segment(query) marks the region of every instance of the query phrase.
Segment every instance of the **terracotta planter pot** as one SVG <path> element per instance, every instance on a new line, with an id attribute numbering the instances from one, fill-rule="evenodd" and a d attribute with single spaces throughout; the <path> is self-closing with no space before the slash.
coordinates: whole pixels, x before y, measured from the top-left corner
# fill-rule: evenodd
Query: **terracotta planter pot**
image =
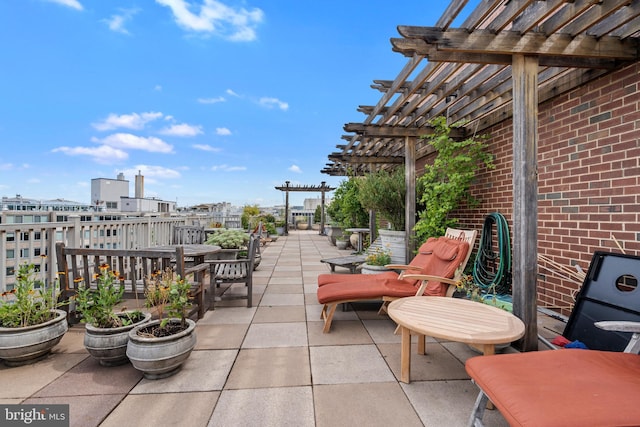
<path id="1" fill-rule="evenodd" d="M 106 366 L 114 366 L 123 364 L 129 362 L 126 354 L 127 346 L 129 339 L 129 331 L 138 326 L 149 322 L 152 316 L 151 313 L 144 313 L 143 319 L 133 324 L 115 328 L 102 328 L 96 327 L 90 324 L 85 324 L 85 332 L 84 343 L 85 347 L 92 357 L 98 360 L 101 365 Z"/>
<path id="2" fill-rule="evenodd" d="M 0 357 L 7 366 L 18 366 L 35 362 L 47 356 L 53 347 L 58 344 L 68 329 L 68 325 L 66 317 L 66 312 L 62 310 L 53 310 L 56 314 L 55 318 L 41 324 L 26 327 L 8 328 L 0 328 Z"/>

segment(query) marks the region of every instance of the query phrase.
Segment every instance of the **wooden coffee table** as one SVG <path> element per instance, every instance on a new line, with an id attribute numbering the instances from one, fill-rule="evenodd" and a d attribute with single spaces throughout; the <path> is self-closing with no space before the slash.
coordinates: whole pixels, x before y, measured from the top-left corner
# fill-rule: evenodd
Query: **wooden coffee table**
<path id="1" fill-rule="evenodd" d="M 397 299 L 388 305 L 388 314 L 400 327 L 402 336 L 401 351 L 401 382 L 410 383 L 411 334 L 418 335 L 418 354 L 425 354 L 425 336 L 429 336 L 473 345 L 483 351 L 485 355 L 494 354 L 496 344 L 502 344 L 509 343 L 522 337 L 525 331 L 524 323 L 514 315 L 499 308 L 464 299 L 443 297 L 417 296 Z"/>

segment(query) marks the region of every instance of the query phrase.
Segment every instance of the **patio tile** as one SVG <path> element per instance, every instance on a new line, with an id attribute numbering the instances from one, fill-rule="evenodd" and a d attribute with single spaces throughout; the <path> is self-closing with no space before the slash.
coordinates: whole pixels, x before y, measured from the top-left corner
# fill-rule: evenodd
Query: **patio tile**
<path id="1" fill-rule="evenodd" d="M 33 395 L 35 397 L 66 396 L 70 396 L 112 394 L 124 394 L 130 391 L 142 378 L 142 374 L 138 371 L 130 364 L 124 364 L 119 366 L 105 367 L 100 365 L 98 361 L 91 357 L 87 357 L 80 363 L 70 369 L 57 379 Z"/>
<path id="2" fill-rule="evenodd" d="M 310 355 L 313 384 L 334 384 L 357 383 L 386 382 L 396 381 L 394 376 L 377 349 L 374 345 L 350 345 L 346 346 L 332 346 L 310 347 Z"/>
<path id="3" fill-rule="evenodd" d="M 208 325 L 209 324 L 239 324 L 237 323 L 250 324 L 256 310 L 256 307 L 248 308 L 246 306 L 246 301 L 241 301 L 245 303 L 245 307 L 218 307 L 214 310 L 210 310 L 206 312 L 204 317 L 198 321 L 198 324 Z"/>
<path id="4" fill-rule="evenodd" d="M 277 427 L 281 426 L 314 427 L 314 412 L 312 392 L 311 387 L 301 387 L 269 388 L 258 389 L 224 390 L 221 394 L 209 423 L 209 427 L 226 426 L 270 426 Z"/>
<path id="5" fill-rule="evenodd" d="M 332 324 L 332 328 L 337 325 L 340 321 L 349 320 L 359 320 L 357 315 L 353 310 L 344 311 L 340 305 L 335 311 Z M 311 321 L 317 320 L 320 321 L 321 319 L 322 305 L 318 304 L 308 304 L 304 307 L 306 308 L 307 318 Z"/>
<path id="6" fill-rule="evenodd" d="M 401 344 L 401 335 L 394 333 L 397 326 L 390 318 L 382 318 L 375 320 L 363 320 L 362 323 L 376 344 L 394 343 Z M 432 337 L 426 337 L 426 342 L 436 342 Z M 412 335 L 412 342 L 417 342 L 417 336 Z"/>
<path id="7" fill-rule="evenodd" d="M 75 396 L 69 399 L 69 396 L 34 398 L 26 399 L 22 404 L 33 405 L 47 404 L 45 405 L 65 404 L 69 404 L 69 427 L 97 427 L 120 403 L 127 395 L 126 394 L 104 394 L 97 398 L 94 396 Z"/>
<path id="8" fill-rule="evenodd" d="M 324 322 L 317 322 L 307 321 L 309 345 L 313 346 L 330 345 L 365 344 L 370 344 L 373 342 L 370 336 L 360 321 L 341 321 L 333 324 L 330 333 L 322 333 Z"/>
<path id="9" fill-rule="evenodd" d="M 272 276 L 269 282 L 269 285 L 286 285 L 293 284 L 302 285 L 303 281 L 301 276 L 297 276 L 293 277 L 289 273 L 288 275 L 280 277 L 276 276 Z"/>
<path id="10" fill-rule="evenodd" d="M 284 323 L 270 323 L 252 324 L 249 328 L 247 335 L 241 348 L 258 348 L 281 347 L 298 347 L 307 345 L 307 339 L 306 326 L 305 322 L 288 322 Z"/>
<path id="11" fill-rule="evenodd" d="M 462 426 L 467 424 L 473 408 L 478 391 L 477 387 L 469 380 L 459 380 L 457 381 L 418 381 L 407 384 L 400 384 L 425 426 Z M 487 410 L 483 420 L 486 426 L 509 426 L 497 410 Z"/>
<path id="12" fill-rule="evenodd" d="M 138 395 L 129 395 L 122 402 L 106 419 L 100 427 L 143 426 L 179 426 L 202 427 L 206 426 L 220 393 L 216 392 L 200 392 L 196 393 L 169 393 Z"/>
<path id="13" fill-rule="evenodd" d="M 3 384 L 11 384 L 11 387 L 0 387 L 0 399 L 23 398 L 27 398 L 45 387 L 65 374 L 70 369 L 90 357 L 88 354 L 53 354 L 36 363 L 22 366 L 10 368 L 0 363 L 0 375 Z"/>
<path id="14" fill-rule="evenodd" d="M 294 294 L 303 293 L 303 286 L 299 284 L 291 285 L 276 285 L 272 284 L 268 286 L 265 292 L 265 295 L 276 294 Z"/>
<path id="15" fill-rule="evenodd" d="M 426 355 L 421 355 L 417 354 L 417 343 L 412 343 L 411 354 L 410 377 L 411 381 L 427 380 L 432 381 L 462 379 L 469 379 L 462 363 L 441 345 L 435 342 L 427 342 L 426 347 Z M 378 347 L 389 365 L 396 378 L 400 379 L 400 343 L 396 344 L 379 344 Z"/>
<path id="16" fill-rule="evenodd" d="M 314 386 L 314 398 L 316 413 L 317 427 L 329 427 L 342 425 L 387 426 L 423 426 L 402 389 L 396 382 L 387 383 L 318 385 Z"/>
<path id="17" fill-rule="evenodd" d="M 197 343 L 195 349 L 200 350 L 227 349 L 235 349 L 239 348 L 245 336 L 249 326 L 248 324 L 202 325 L 199 324 L 196 331 L 197 335 Z"/>
<path id="18" fill-rule="evenodd" d="M 311 376 L 308 351 L 307 347 L 285 347 L 279 348 L 244 349 L 240 351 L 232 369 L 224 389 L 241 389 L 275 387 L 282 387 L 311 385 Z"/>
<path id="19" fill-rule="evenodd" d="M 156 380 L 143 379 L 131 390 L 131 394 L 141 394 L 191 392 L 222 390 L 225 382 L 237 355 L 238 350 L 203 350 L 192 352 L 179 371 L 175 374 L 167 378 Z"/>
<path id="20" fill-rule="evenodd" d="M 270 293 L 272 294 L 266 293 L 263 297 L 261 301 L 260 305 L 265 306 L 279 306 L 304 305 L 304 296 L 302 293 L 298 294 L 290 294 L 284 293 L 280 294 Z"/>
<path id="21" fill-rule="evenodd" d="M 297 306 L 264 306 L 258 307 L 252 323 L 263 323 L 286 322 L 303 322 L 306 320 L 305 309 L 303 306 L 295 305 Z"/>
<path id="22" fill-rule="evenodd" d="M 52 349 L 52 354 L 61 354 L 78 353 L 88 355 L 88 353 L 84 345 L 85 328 L 84 324 L 78 324 L 70 327 L 68 331 L 63 336 L 60 342 Z"/>

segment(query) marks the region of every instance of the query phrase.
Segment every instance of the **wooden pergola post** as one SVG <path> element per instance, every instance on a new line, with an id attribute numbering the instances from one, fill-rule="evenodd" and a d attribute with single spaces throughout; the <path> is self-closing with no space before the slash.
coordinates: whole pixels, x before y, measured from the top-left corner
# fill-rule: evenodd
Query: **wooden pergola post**
<path id="1" fill-rule="evenodd" d="M 512 72 L 513 88 L 513 250 L 513 313 L 525 323 L 525 336 L 518 342 L 522 351 L 533 351 L 537 349 L 537 297 L 536 293 L 537 283 L 537 223 L 538 215 L 537 192 L 538 94 L 538 57 L 517 54 L 513 56 Z"/>
<path id="2" fill-rule="evenodd" d="M 409 262 L 415 249 L 416 243 L 412 236 L 412 232 L 416 223 L 415 217 L 416 205 L 416 137 L 405 136 L 405 184 L 406 188 L 405 201 L 405 228 L 406 244 L 405 263 Z"/>
<path id="3" fill-rule="evenodd" d="M 288 222 L 289 204 L 289 187 L 290 181 L 285 181 L 285 188 L 286 186 L 285 193 L 285 222 L 284 235 L 288 237 L 288 232 L 289 226 Z"/>

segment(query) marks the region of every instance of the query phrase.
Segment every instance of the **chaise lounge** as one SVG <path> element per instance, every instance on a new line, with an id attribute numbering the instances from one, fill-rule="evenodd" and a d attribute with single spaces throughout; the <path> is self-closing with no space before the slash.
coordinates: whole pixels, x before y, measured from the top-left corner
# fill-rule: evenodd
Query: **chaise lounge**
<path id="1" fill-rule="evenodd" d="M 419 295 L 444 296 L 452 294 L 456 281 L 456 273 L 461 274 L 470 254 L 469 239 L 473 243 L 477 234 L 473 231 L 457 233 L 458 237 L 454 239 L 452 230 L 451 237 L 430 238 L 419 248 L 418 253 L 409 265 L 390 265 L 389 268 L 403 270 L 400 274 L 393 271 L 373 275 L 359 274 L 319 274 L 317 295 L 319 303 L 323 305 L 321 317 L 324 321 L 323 333 L 329 333 L 336 307 L 342 303 L 373 300 L 383 300 L 382 310 L 392 300 L 403 297 Z"/>

